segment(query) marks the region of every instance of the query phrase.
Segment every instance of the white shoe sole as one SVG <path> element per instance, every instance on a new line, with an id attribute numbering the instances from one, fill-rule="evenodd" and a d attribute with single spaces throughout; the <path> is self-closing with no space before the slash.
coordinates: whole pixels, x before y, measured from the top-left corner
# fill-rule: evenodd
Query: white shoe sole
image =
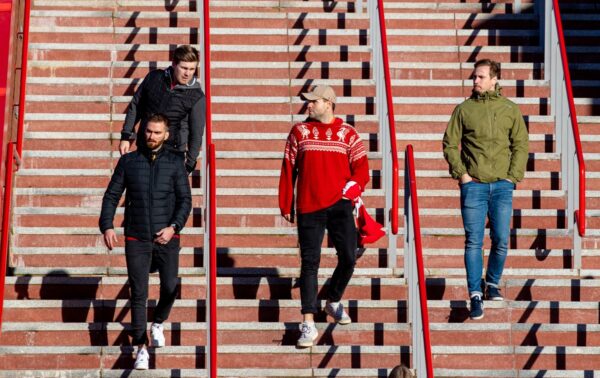
<path id="1" fill-rule="evenodd" d="M 318 337 L 318 335 L 317 333 L 311 341 L 306 341 L 302 342 L 298 341 L 296 345 L 297 347 L 304 348 L 310 347 L 314 346 L 314 343 Z"/>
<path id="2" fill-rule="evenodd" d="M 158 339 L 152 338 L 152 346 L 156 348 L 160 348 L 165 346 L 165 340 L 163 339 Z"/>

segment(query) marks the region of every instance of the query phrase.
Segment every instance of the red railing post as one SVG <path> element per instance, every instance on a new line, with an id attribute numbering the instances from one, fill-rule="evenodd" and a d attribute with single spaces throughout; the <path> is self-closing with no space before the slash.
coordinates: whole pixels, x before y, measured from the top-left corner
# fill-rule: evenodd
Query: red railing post
<path id="1" fill-rule="evenodd" d="M 586 187 L 585 183 L 586 171 L 577 117 L 576 107 L 575 106 L 566 48 L 566 44 L 564 38 L 564 33 L 558 0 L 553 0 L 553 5 L 562 62 L 563 73 L 565 78 L 565 84 L 567 93 L 569 110 L 570 111 L 572 128 L 576 150 L 577 157 L 579 168 L 579 201 L 579 209 L 574 212 L 579 234 L 581 237 L 585 236 L 586 226 Z"/>
<path id="2" fill-rule="evenodd" d="M 383 0 L 378 0 L 378 11 L 382 49 L 383 70 L 385 78 L 385 85 L 389 127 L 390 139 L 390 144 L 392 159 L 392 186 L 391 231 L 395 236 L 398 232 L 398 165 L 397 148 L 395 122 L 393 103 L 393 95 L 391 87 L 391 82 L 386 29 L 385 22 L 385 17 L 383 5 Z"/>
<path id="3" fill-rule="evenodd" d="M 24 17 L 23 22 L 22 43 L 21 66 L 21 74 L 19 100 L 17 136 L 17 155 L 22 157 L 23 145 L 24 120 L 26 99 L 26 87 L 28 63 L 29 28 L 30 20 L 30 4 L 31 0 L 25 0 Z"/>
<path id="4" fill-rule="evenodd" d="M 215 155 L 216 153 L 214 144 L 211 144 L 209 150 L 209 157 L 208 157 L 210 169 L 208 173 L 211 184 L 209 188 L 210 204 L 209 214 L 210 220 L 209 219 L 210 228 L 209 232 L 210 238 L 209 244 L 210 262 L 210 276 L 209 280 L 210 300 L 210 321 L 209 328 L 211 345 L 210 346 L 211 353 L 210 358 L 210 368 L 211 366 L 210 376 L 216 378 L 217 376 L 217 353 L 218 349 L 217 334 L 217 289 L 216 285 L 217 279 L 216 228 L 216 160 Z"/>
<path id="5" fill-rule="evenodd" d="M 410 191 L 413 225 L 413 229 L 415 241 L 415 255 L 417 267 L 417 271 L 419 286 L 419 296 L 421 311 L 421 318 L 423 330 L 423 340 L 427 373 L 427 377 L 434 378 L 433 371 L 429 325 L 428 309 L 427 304 L 426 279 L 425 280 L 423 259 L 419 210 L 417 192 L 414 156 L 412 145 L 408 145 L 406 149 L 406 157 L 408 164 L 408 172 L 404 173 L 409 175 Z"/>
<path id="6" fill-rule="evenodd" d="M 12 186 L 14 171 L 14 163 L 16 162 L 16 170 L 20 166 L 23 147 L 23 135 L 26 93 L 27 66 L 28 56 L 29 32 L 31 0 L 25 0 L 23 18 L 20 86 L 17 131 L 17 139 L 16 144 L 10 141 L 7 145 L 7 152 L 5 178 L 5 186 L 3 207 L 2 232 L 0 243 L 0 328 L 1 333 L 3 306 L 4 308 L 4 292 L 8 259 L 9 236 L 12 194 Z"/>
<path id="7" fill-rule="evenodd" d="M 212 378 L 216 378 L 218 371 L 217 358 L 218 354 L 217 325 L 217 291 L 216 287 L 217 275 L 216 232 L 216 153 L 214 144 L 212 142 L 212 120 L 211 97 L 210 52 L 210 0 L 203 0 L 203 20 L 204 76 L 204 88 L 206 103 L 205 112 L 205 121 L 206 145 L 207 151 L 205 165 L 205 173 L 209 187 L 204 190 L 209 200 L 204 202 L 209 204 L 207 211 L 209 231 L 205 230 L 205 237 L 209 236 L 209 250 L 203 252 L 209 254 L 208 263 L 208 269 L 209 275 L 207 288 L 209 301 L 206 305 L 209 313 L 208 335 L 210 352 L 207 357 L 209 370 L 207 375 Z"/>
<path id="8" fill-rule="evenodd" d="M 0 250 L 0 330 L 0 334 L 2 329 L 2 318 L 4 303 L 4 297 L 6 273 L 7 269 L 10 222 L 10 214 L 12 195 L 13 167 L 15 144 L 11 141 L 7 146 L 7 151 L 5 175 L 5 188 L 3 202 L 3 207 L 2 230 Z"/>

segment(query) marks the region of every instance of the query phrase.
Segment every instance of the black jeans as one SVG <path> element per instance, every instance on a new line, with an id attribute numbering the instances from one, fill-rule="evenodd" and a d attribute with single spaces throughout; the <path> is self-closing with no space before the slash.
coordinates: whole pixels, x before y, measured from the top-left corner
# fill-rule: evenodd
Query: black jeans
<path id="1" fill-rule="evenodd" d="M 168 317 L 177 294 L 179 253 L 180 249 L 180 239 L 174 237 L 165 245 L 134 240 L 126 240 L 125 252 L 130 290 L 130 301 L 132 324 L 132 341 L 133 345 L 147 344 L 147 306 L 149 278 L 151 267 L 158 269 L 160 280 L 160 299 L 154 311 L 154 322 L 162 324 Z"/>
<path id="2" fill-rule="evenodd" d="M 341 200 L 328 208 L 310 213 L 298 214 L 298 234 L 301 251 L 301 266 L 300 287 L 302 314 L 318 312 L 317 300 L 318 282 L 317 275 L 320 262 L 321 248 L 325 230 L 327 230 L 337 252 L 338 262 L 330 281 L 328 293 L 328 299 L 333 302 L 339 302 L 353 273 L 356 260 L 357 237 L 352 202 L 347 200 Z"/>

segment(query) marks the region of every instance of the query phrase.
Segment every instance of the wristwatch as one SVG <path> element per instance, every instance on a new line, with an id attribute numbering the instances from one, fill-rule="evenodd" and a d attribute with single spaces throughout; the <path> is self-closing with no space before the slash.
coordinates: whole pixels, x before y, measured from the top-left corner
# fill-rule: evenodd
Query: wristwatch
<path id="1" fill-rule="evenodd" d="M 179 231 L 179 228 L 177 224 L 174 223 L 169 226 L 173 227 L 174 231 L 177 232 Z"/>

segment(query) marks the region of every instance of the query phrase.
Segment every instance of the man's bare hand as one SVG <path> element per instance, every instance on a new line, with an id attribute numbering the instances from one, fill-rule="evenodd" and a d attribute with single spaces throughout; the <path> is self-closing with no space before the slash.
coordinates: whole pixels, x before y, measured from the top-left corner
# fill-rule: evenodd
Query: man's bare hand
<path id="1" fill-rule="evenodd" d="M 119 151 L 121 155 L 121 156 L 128 153 L 130 148 L 131 143 L 130 142 L 126 140 L 121 140 L 119 146 Z"/>
<path id="2" fill-rule="evenodd" d="M 285 220 L 289 222 L 289 223 L 293 223 L 293 219 L 291 215 L 292 214 L 284 214 L 283 216 Z"/>
<path id="3" fill-rule="evenodd" d="M 467 183 L 471 181 L 473 181 L 473 179 L 468 173 L 464 173 L 459 180 L 461 184 L 463 184 Z"/>
<path id="4" fill-rule="evenodd" d="M 115 247 L 117 242 L 118 242 L 116 234 L 114 230 L 115 229 L 109 229 L 104 232 L 104 242 L 106 246 L 109 250 L 111 250 Z"/>
<path id="5" fill-rule="evenodd" d="M 173 227 L 169 226 L 162 229 L 158 232 L 157 233 L 154 242 L 160 244 L 167 244 L 171 239 L 175 233 L 175 231 Z"/>

